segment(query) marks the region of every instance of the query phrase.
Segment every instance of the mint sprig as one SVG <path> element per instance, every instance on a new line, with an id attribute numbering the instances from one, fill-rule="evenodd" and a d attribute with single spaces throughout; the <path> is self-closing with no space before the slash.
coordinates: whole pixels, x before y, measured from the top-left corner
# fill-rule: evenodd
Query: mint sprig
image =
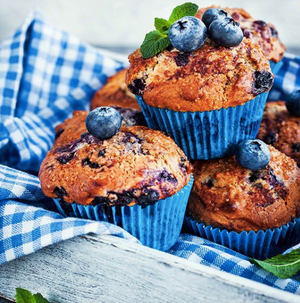
<path id="1" fill-rule="evenodd" d="M 145 37 L 140 49 L 143 58 L 146 59 L 154 56 L 160 52 L 165 49 L 171 44 L 168 35 L 169 30 L 172 24 L 183 17 L 188 16 L 195 16 L 198 10 L 198 7 L 195 3 L 188 2 L 174 8 L 171 15 L 168 20 L 161 18 L 155 18 L 154 23 L 156 30 L 149 32 Z"/>
<path id="2" fill-rule="evenodd" d="M 152 57 L 169 46 L 170 45 L 170 41 L 168 38 L 168 36 L 157 31 L 153 31 L 146 34 L 146 35 L 143 43 L 140 48 L 143 58 L 148 58 Z"/>
<path id="3" fill-rule="evenodd" d="M 172 24 L 183 17 L 188 16 L 195 16 L 198 10 L 198 5 L 195 4 L 190 2 L 188 2 L 174 8 L 168 21 Z"/>
<path id="4" fill-rule="evenodd" d="M 300 269 L 300 249 L 296 249 L 292 251 L 291 252 L 284 255 L 278 255 L 272 258 L 262 261 L 251 258 L 249 258 L 249 261 L 253 264 L 255 264 L 261 267 L 267 271 L 282 279 L 289 278 L 297 274 L 297 273 Z"/>
<path id="5" fill-rule="evenodd" d="M 39 293 L 33 295 L 31 292 L 25 289 L 21 288 L 16 288 L 16 296 L 15 294 L 16 303 L 48 303 L 50 302 L 46 299 Z"/>
<path id="6" fill-rule="evenodd" d="M 167 20 L 166 20 L 162 18 L 155 18 L 155 20 L 154 24 L 157 31 L 163 34 L 166 34 L 167 36 L 170 26 L 171 28 L 172 23 Z"/>

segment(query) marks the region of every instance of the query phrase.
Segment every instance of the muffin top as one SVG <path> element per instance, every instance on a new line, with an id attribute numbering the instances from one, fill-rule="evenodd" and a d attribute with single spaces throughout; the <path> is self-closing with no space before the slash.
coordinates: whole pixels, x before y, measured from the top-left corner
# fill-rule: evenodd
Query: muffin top
<path id="1" fill-rule="evenodd" d="M 101 106 L 114 106 L 122 108 L 129 108 L 137 110 L 141 110 L 140 109 L 139 105 L 134 96 L 127 88 L 125 81 L 125 77 L 128 69 L 124 69 L 119 71 L 114 75 L 110 77 L 105 85 L 99 90 L 95 94 L 92 99 L 90 104 L 91 110 Z"/>
<path id="2" fill-rule="evenodd" d="M 300 214 L 300 171 L 294 160 L 270 146 L 271 159 L 266 168 L 256 171 L 254 171 L 244 168 L 237 163 L 234 156 L 226 158 L 206 161 L 196 161 L 193 163 L 194 167 L 194 176 L 195 180 L 191 195 L 188 203 L 187 212 L 192 218 L 209 225 L 239 232 L 252 230 L 256 231 L 271 228 L 278 227 L 289 222 Z"/>
<path id="3" fill-rule="evenodd" d="M 130 108 L 112 106 L 110 106 L 116 109 L 120 114 L 122 118 L 122 126 L 137 126 L 135 125 L 147 126 L 143 113 L 142 114 L 141 110 L 137 110 Z"/>
<path id="4" fill-rule="evenodd" d="M 260 94 L 269 90 L 273 83 L 273 75 L 268 61 L 259 46 L 252 44 L 251 40 L 246 38 L 237 46 L 228 48 L 216 44 L 207 38 L 203 46 L 193 52 L 180 52 L 174 48 L 167 49 L 148 59 L 144 59 L 138 49 L 129 56 L 130 65 L 126 79 L 127 86 L 134 94 L 143 96 L 144 101 L 151 106 L 170 109 L 177 111 L 209 111 L 243 104 Z"/>
<path id="5" fill-rule="evenodd" d="M 95 205 L 100 203 L 106 205 L 129 205 L 138 204 L 145 206 L 175 194 L 189 182 L 191 173 L 191 165 L 182 151 L 172 140 L 161 132 L 141 126 L 124 127 L 114 136 L 106 140 L 97 139 L 87 132 L 85 121 L 88 112 L 80 111 L 75 111 L 74 116 L 57 127 L 56 131 L 58 135 L 52 148 L 42 163 L 39 174 L 42 190 L 46 196 L 60 199 L 65 202 L 71 203 L 75 202 L 84 205 L 90 204 Z"/>
<path id="6" fill-rule="evenodd" d="M 261 20 L 257 20 L 251 17 L 251 15 L 243 9 L 235 8 L 224 8 L 232 17 L 235 21 L 239 22 L 241 27 L 243 31 L 244 37 L 252 39 L 252 41 L 260 46 L 264 52 L 267 59 L 276 62 L 282 60 L 284 53 L 286 49 L 285 45 L 279 40 L 278 33 L 274 26 Z M 204 12 L 208 9 L 218 7 L 216 6 L 212 6 L 208 7 L 199 9 L 196 15 L 200 20 Z"/>
<path id="7" fill-rule="evenodd" d="M 264 110 L 264 113 L 260 127 L 257 137 L 268 144 L 271 144 L 279 150 L 295 160 L 300 167 L 300 117 L 292 116 L 286 108 L 284 100 L 277 102 L 268 102 Z"/>

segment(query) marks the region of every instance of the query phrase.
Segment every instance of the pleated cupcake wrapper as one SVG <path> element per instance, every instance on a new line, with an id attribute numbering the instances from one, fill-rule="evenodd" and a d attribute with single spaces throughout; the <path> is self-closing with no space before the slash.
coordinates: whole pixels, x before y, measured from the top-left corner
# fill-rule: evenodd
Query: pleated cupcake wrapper
<path id="1" fill-rule="evenodd" d="M 272 257 L 283 252 L 300 241 L 300 218 L 293 219 L 295 220 L 278 228 L 263 230 L 259 230 L 258 232 L 250 231 L 248 232 L 244 231 L 240 233 L 233 231 L 227 231 L 226 229 L 214 228 L 211 226 L 207 226 L 203 223 L 200 223 L 188 216 L 186 216 L 184 222 L 184 230 L 211 241 L 225 246 L 247 256 L 261 260 Z"/>
<path id="2" fill-rule="evenodd" d="M 75 203 L 69 204 L 72 208 L 68 215 L 88 219 L 99 221 L 104 221 L 112 223 L 121 227 L 140 240 L 142 244 L 159 250 L 165 251 L 175 244 L 181 231 L 188 199 L 194 179 L 192 174 L 188 184 L 178 192 L 170 197 L 157 201 L 154 205 L 149 205 L 143 208 L 139 205 L 127 206 L 103 206 L 101 203 L 95 206 L 89 205 L 85 206 Z M 53 199 L 60 213 L 65 216 L 67 215 L 60 203 L 60 199 Z"/>
<path id="3" fill-rule="evenodd" d="M 140 96 L 136 96 L 138 102 L 142 110 L 149 128 L 160 130 L 170 135 L 183 150 L 190 160 L 219 158 L 234 154 L 236 149 L 237 144 L 246 139 L 254 139 L 258 132 L 261 121 L 266 100 L 268 96 L 268 92 L 258 96 L 242 105 L 216 110 L 200 112 L 178 112 L 171 110 L 154 107 L 147 105 Z"/>
<path id="4" fill-rule="evenodd" d="M 276 63 L 270 60 L 269 63 L 270 61 L 270 66 L 273 74 L 274 72 L 275 76 L 279 71 L 283 64 L 283 61 L 280 61 Z"/>

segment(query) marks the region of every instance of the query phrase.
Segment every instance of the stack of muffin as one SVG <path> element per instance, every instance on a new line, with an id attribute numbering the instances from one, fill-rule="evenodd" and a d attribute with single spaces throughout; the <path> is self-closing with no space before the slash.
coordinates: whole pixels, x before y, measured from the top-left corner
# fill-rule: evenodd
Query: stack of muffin
<path id="1" fill-rule="evenodd" d="M 191 50 L 181 50 L 171 45 L 146 59 L 139 48 L 129 56 L 130 67 L 111 77 L 103 88 L 96 93 L 91 103 L 91 110 L 103 106 L 113 106 L 123 117 L 122 128 L 111 138 L 103 140 L 93 138 L 85 126 L 86 112 L 76 112 L 73 117 L 56 128 L 57 137 L 53 147 L 42 164 L 40 174 L 42 189 L 47 196 L 55 198 L 60 211 L 65 214 L 112 222 L 121 226 L 139 238 L 143 244 L 165 251 L 175 243 L 180 231 L 188 198 L 185 221 L 185 227 L 188 231 L 224 245 L 249 256 L 261 259 L 275 255 L 298 241 L 300 224 L 300 171 L 292 157 L 299 161 L 300 148 L 292 135 L 288 136 L 291 126 L 284 129 L 278 124 L 287 119 L 288 113 L 280 114 L 280 119 L 275 117 L 282 103 L 268 104 L 262 125 L 259 131 L 268 93 L 272 86 L 274 75 L 279 68 L 285 49 L 274 26 L 253 18 L 242 9 L 217 10 L 239 22 L 243 37 L 233 46 L 220 45 L 214 37 L 211 21 L 203 31 L 210 33 L 201 46 Z M 260 139 L 269 143 L 270 161 L 263 169 L 255 170 L 243 167 L 237 162 L 235 154 L 240 143 L 256 138 L 258 131 Z M 176 21 L 181 31 L 193 19 Z M 200 19 L 210 8 L 198 10 L 196 17 Z M 192 161 L 195 181 L 190 195 L 193 178 L 189 161 Z M 293 124 L 299 124 L 298 118 L 291 118 Z M 284 144 L 280 143 L 290 137 L 292 142 Z M 234 28 L 238 26 L 234 21 L 230 21 Z M 133 206 L 139 207 L 133 215 Z M 293 145 L 293 152 L 288 148 Z M 149 128 L 144 127 L 146 121 Z"/>

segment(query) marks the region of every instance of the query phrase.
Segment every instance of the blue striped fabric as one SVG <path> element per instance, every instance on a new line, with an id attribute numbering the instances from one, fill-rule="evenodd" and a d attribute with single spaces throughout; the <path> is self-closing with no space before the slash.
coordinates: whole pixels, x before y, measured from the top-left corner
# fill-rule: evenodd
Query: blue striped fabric
<path id="1" fill-rule="evenodd" d="M 74 218 L 64 218 L 58 214 L 52 200 L 44 196 L 41 190 L 39 181 L 36 175 L 42 160 L 51 147 L 54 137 L 54 127 L 72 114 L 73 110 L 87 109 L 92 95 L 104 84 L 108 77 L 123 67 L 124 63 L 115 61 L 108 56 L 82 43 L 72 36 L 46 24 L 40 15 L 32 14 L 15 34 L 0 43 L 0 204 L 0 264 L 36 251 L 48 245 L 79 235 L 90 233 L 115 235 L 139 244 L 136 239 L 120 228 L 111 224 Z M 192 235 L 182 234 L 177 242 L 168 252 L 186 259 L 244 277 L 300 295 L 300 276 L 290 279 L 279 279 L 248 262 L 248 258 L 227 248 Z M 284 59 L 284 65 L 277 75 L 269 100 L 283 99 L 296 88 L 300 88 L 300 59 L 288 54 Z"/>

